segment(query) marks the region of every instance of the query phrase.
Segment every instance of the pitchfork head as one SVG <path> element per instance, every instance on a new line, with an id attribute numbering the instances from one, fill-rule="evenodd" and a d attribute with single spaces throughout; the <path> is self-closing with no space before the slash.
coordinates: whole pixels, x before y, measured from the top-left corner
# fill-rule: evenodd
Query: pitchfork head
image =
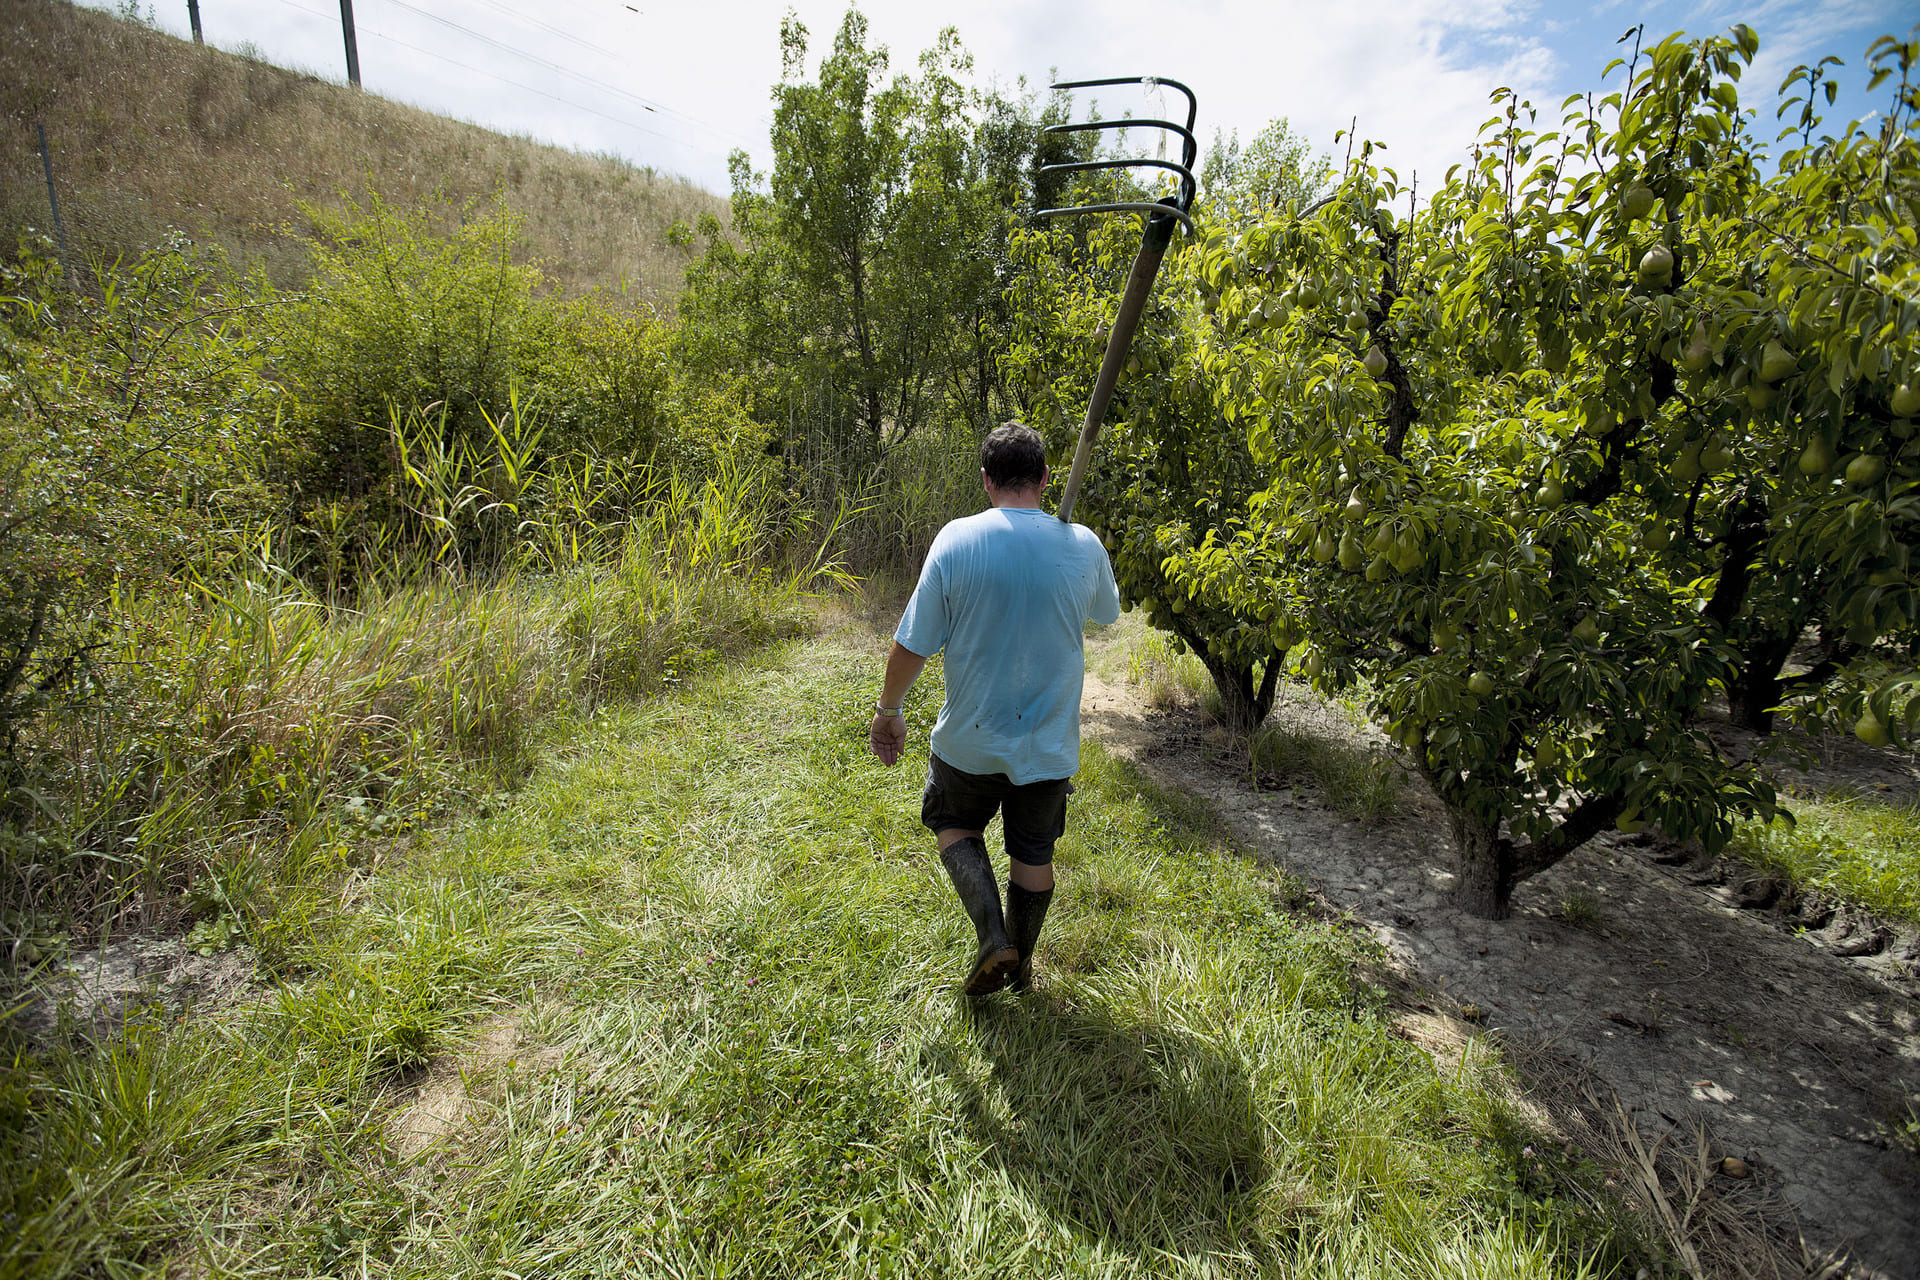
<path id="1" fill-rule="evenodd" d="M 1191 89 L 1177 81 L 1156 77 L 1119 77 L 1056 83 L 1050 88 L 1059 90 L 1115 85 L 1139 84 L 1149 88 L 1172 88 L 1185 96 L 1189 104 L 1184 126 L 1173 121 L 1154 119 L 1118 119 L 1056 125 L 1043 130 L 1047 133 L 1066 133 L 1145 128 L 1157 128 L 1176 133 L 1182 140 L 1181 163 L 1157 159 L 1129 159 L 1101 160 L 1044 165 L 1039 172 L 1044 173 L 1133 168 L 1156 168 L 1172 172 L 1180 181 L 1175 195 L 1156 202 L 1134 201 L 1095 204 L 1036 210 L 1033 216 L 1043 218 L 1110 212 L 1138 212 L 1147 214 L 1149 224 L 1174 219 L 1190 233 L 1194 230 L 1189 211 L 1197 189 L 1192 167 L 1197 157 L 1197 142 L 1192 131 L 1197 111 L 1197 101 Z"/>

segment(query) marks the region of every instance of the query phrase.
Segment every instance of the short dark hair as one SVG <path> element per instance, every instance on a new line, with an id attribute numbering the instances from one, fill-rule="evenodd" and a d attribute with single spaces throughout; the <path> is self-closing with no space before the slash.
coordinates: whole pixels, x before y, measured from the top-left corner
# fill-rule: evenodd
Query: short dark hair
<path id="1" fill-rule="evenodd" d="M 1047 466 L 1044 442 L 1037 431 L 1021 423 L 1010 421 L 992 431 L 983 441 L 980 452 L 981 466 L 987 480 L 1000 489 L 1039 486 L 1045 477 Z"/>

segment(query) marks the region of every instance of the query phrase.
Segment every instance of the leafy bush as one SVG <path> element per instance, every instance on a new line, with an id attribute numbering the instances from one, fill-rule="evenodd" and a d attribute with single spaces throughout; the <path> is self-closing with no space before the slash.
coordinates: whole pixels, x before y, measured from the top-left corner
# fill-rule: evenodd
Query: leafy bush
<path id="1" fill-rule="evenodd" d="M 431 204 L 402 212 L 375 199 L 335 215 L 313 209 L 315 281 L 305 292 L 282 296 L 260 287 L 272 304 L 264 313 L 276 340 L 276 371 L 284 381 L 308 464 L 296 484 L 305 526 L 323 549 L 338 519 L 329 504 L 342 503 L 373 523 L 407 522 L 409 460 L 402 456 L 401 422 L 422 454 L 460 464 L 506 463 L 526 475 L 564 457 L 700 468 L 741 450 L 757 450 L 765 433 L 748 422 L 733 380 L 688 378 L 668 356 L 672 333 L 647 306 L 596 293 L 565 303 L 543 291 L 540 270 L 521 259 L 518 220 L 505 209 Z M 513 440 L 509 459 L 499 427 L 509 417 L 537 416 L 542 430 Z"/>

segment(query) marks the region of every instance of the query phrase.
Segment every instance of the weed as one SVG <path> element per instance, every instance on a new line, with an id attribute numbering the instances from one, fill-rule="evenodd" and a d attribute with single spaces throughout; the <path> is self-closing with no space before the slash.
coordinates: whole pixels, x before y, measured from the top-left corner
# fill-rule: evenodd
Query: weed
<path id="1" fill-rule="evenodd" d="M 1728 851 L 1779 878 L 1860 904 L 1887 917 L 1920 922 L 1920 802 L 1888 802 L 1854 791 L 1837 791 L 1818 796 L 1785 796 L 1796 820 L 1764 824 L 1747 821 L 1736 826 Z"/>
<path id="2" fill-rule="evenodd" d="M 1596 932 L 1606 927 L 1607 923 L 1597 895 L 1588 887 L 1577 885 L 1568 888 L 1562 896 L 1553 914 L 1570 927 Z"/>
<path id="3" fill-rule="evenodd" d="M 1217 694 L 1203 664 L 1191 652 L 1177 651 L 1165 633 L 1151 631 L 1136 639 L 1128 652 L 1126 682 L 1142 687 L 1147 706 L 1164 709 L 1200 702 L 1204 707 L 1209 696 L 1216 700 L 1210 711 L 1218 712 Z"/>
<path id="4" fill-rule="evenodd" d="M 1249 757 L 1254 769 L 1284 777 L 1310 777 L 1329 807 L 1347 817 L 1364 822 L 1376 822 L 1395 811 L 1400 802 L 1400 775 L 1390 758 L 1376 748 L 1357 746 L 1323 731 L 1274 723 L 1255 732 L 1250 742 Z"/>

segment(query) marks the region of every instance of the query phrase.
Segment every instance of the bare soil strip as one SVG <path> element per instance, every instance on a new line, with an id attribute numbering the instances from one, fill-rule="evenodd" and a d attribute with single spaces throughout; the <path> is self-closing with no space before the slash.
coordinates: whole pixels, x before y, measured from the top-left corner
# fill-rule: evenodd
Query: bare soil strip
<path id="1" fill-rule="evenodd" d="M 1211 802 L 1240 842 L 1319 887 L 1331 904 L 1369 926 L 1434 1011 L 1499 1034 L 1515 1047 L 1512 1056 L 1577 1068 L 1614 1092 L 1645 1139 L 1692 1149 L 1696 1127 L 1708 1136 L 1702 1168 L 1756 1206 L 1771 1206 L 1776 1232 L 1797 1224 L 1818 1273 L 1920 1279 L 1920 1159 L 1890 1141 L 1887 1128 L 1920 1082 L 1920 1022 L 1912 966 L 1895 955 L 1849 958 L 1731 904 L 1727 890 L 1675 863 L 1671 851 L 1622 837 L 1601 839 L 1520 889 L 1512 919 L 1496 923 L 1467 916 L 1450 904 L 1452 844 L 1438 804 L 1414 785 L 1399 816 L 1371 828 L 1337 816 L 1306 788 L 1264 787 L 1209 736 L 1196 712 L 1151 712 L 1135 689 L 1088 677 L 1082 713 L 1087 730 L 1158 778 Z M 1583 893 L 1598 909 L 1582 928 L 1557 918 L 1570 893 Z M 1354 732 L 1314 706 L 1280 707 L 1275 716 L 1318 716 L 1327 732 Z M 1719 1160 L 1743 1161 L 1750 1180 L 1735 1188 Z"/>

